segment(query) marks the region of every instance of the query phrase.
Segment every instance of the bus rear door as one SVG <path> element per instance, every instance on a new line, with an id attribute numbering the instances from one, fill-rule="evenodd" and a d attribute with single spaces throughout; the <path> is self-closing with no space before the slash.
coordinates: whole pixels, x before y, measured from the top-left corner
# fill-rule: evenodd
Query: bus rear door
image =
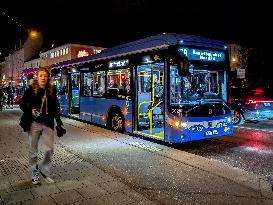
<path id="1" fill-rule="evenodd" d="M 136 108 L 137 112 L 136 133 L 146 136 L 157 138 L 164 140 L 164 106 L 163 102 L 164 96 L 163 97 L 164 85 L 164 63 L 155 63 L 151 64 L 145 64 L 137 66 L 137 72 L 136 76 L 137 78 L 136 82 L 137 82 L 136 88 L 137 98 Z"/>

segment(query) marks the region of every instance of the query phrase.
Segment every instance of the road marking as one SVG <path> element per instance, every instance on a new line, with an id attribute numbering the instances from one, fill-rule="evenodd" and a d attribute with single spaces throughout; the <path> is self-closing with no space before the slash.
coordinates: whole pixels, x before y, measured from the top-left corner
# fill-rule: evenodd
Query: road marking
<path id="1" fill-rule="evenodd" d="M 163 150 L 159 148 L 157 148 L 157 147 L 142 143 L 138 142 L 129 142 L 128 144 L 136 147 L 140 147 L 141 148 L 149 151 L 156 152 Z"/>

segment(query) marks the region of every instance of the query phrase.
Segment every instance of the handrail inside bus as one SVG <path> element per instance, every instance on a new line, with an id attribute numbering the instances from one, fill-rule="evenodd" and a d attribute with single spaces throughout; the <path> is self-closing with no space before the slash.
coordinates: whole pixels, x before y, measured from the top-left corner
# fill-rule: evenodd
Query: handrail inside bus
<path id="1" fill-rule="evenodd" d="M 140 103 L 139 102 L 138 109 L 138 120 L 140 116 L 141 115 L 148 115 L 145 113 L 141 114 L 140 112 L 140 106 L 144 104 L 149 104 L 153 102 L 154 101 L 145 101 Z"/>
<path id="2" fill-rule="evenodd" d="M 150 125 L 150 135 L 152 135 L 152 111 L 162 103 L 164 101 L 159 101 L 156 105 L 149 110 Z"/>

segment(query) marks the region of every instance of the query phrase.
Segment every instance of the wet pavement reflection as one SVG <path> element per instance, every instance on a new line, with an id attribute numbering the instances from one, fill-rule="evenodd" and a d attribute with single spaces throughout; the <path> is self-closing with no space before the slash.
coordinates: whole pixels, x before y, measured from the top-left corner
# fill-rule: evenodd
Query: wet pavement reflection
<path id="1" fill-rule="evenodd" d="M 229 136 L 222 137 L 209 140 L 205 140 L 193 142 L 186 144 L 177 145 L 173 145 L 175 148 L 189 152 L 198 155 L 223 162 L 235 167 L 266 177 L 270 182 L 273 186 L 273 121 L 271 120 L 257 123 L 245 123 L 244 125 L 236 127 L 233 135 Z"/>

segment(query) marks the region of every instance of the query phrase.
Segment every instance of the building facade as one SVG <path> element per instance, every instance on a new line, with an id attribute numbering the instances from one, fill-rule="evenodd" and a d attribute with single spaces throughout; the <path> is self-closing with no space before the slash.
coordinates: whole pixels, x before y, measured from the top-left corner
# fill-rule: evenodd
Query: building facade
<path id="1" fill-rule="evenodd" d="M 101 52 L 104 48 L 100 47 L 83 45 L 77 44 L 65 44 L 67 45 L 60 46 L 49 50 L 42 53 L 40 53 L 40 66 L 43 67 L 51 67 L 58 63 L 69 60 L 85 56 L 96 54 Z"/>
<path id="2" fill-rule="evenodd" d="M 2 71 L 2 75 L 4 78 L 5 79 L 3 83 L 6 84 L 11 82 L 12 83 L 16 85 L 18 83 L 20 83 L 20 79 L 21 73 L 24 68 L 24 59 L 25 61 L 24 54 L 24 49 L 22 48 L 18 50 L 6 57 L 5 60 L 4 66 Z"/>
<path id="3" fill-rule="evenodd" d="M 231 68 L 231 71 L 235 71 L 239 68 L 240 70 L 242 67 L 242 54 L 241 52 L 242 46 L 235 44 L 228 44 L 229 59 Z"/>
<path id="4" fill-rule="evenodd" d="M 2 84 L 5 79 L 2 78 L 6 78 L 3 76 L 3 71 L 5 62 L 1 62 L 0 65 L 0 84 Z"/>
<path id="5" fill-rule="evenodd" d="M 36 58 L 31 60 L 30 60 L 26 62 L 24 62 L 24 70 L 27 69 L 32 68 L 36 69 L 34 68 L 39 68 L 41 63 L 41 59 L 40 58 Z"/>

